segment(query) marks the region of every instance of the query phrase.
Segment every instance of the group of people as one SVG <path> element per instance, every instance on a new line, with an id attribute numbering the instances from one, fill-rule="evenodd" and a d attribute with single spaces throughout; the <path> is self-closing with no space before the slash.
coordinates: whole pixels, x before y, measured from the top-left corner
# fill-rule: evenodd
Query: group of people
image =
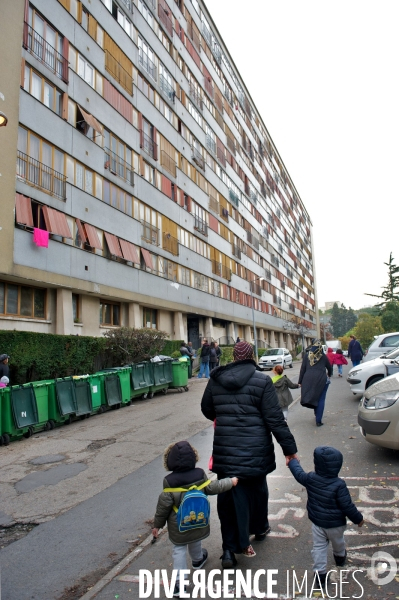
<path id="1" fill-rule="evenodd" d="M 345 482 L 337 476 L 343 463 L 343 455 L 334 448 L 321 446 L 314 450 L 315 472 L 305 473 L 299 463 L 296 443 L 287 423 L 286 403 L 290 403 L 290 388 L 301 386 L 302 405 L 315 408 L 316 423 L 321 423 L 319 404 L 325 398 L 332 369 L 319 340 L 315 340 L 304 357 L 298 383 L 294 385 L 276 366 L 271 378 L 265 375 L 255 363 L 252 345 L 243 341 L 237 342 L 233 349 L 234 362 L 212 370 L 201 403 L 202 414 L 214 424 L 214 439 L 211 463 L 218 480 L 210 482 L 202 469 L 196 467 L 198 453 L 186 440 L 173 444 L 165 451 L 164 466 L 170 473 L 164 480 L 164 490 L 159 496 L 154 522 L 153 535 L 157 537 L 160 529 L 168 523 L 169 536 L 173 546 L 173 566 L 177 571 L 177 579 L 173 595 L 180 598 L 180 570 L 187 568 L 187 548 L 191 559 L 193 569 L 202 569 L 209 555 L 202 547 L 202 542 L 209 534 L 209 524 L 183 532 L 179 530 L 178 511 L 188 490 L 201 490 L 206 494 L 217 494 L 217 510 L 220 523 L 223 550 L 221 561 L 223 568 L 233 568 L 237 563 L 236 554 L 249 558 L 257 555 L 252 544 L 264 541 L 271 530 L 268 518 L 268 489 L 266 476 L 276 469 L 273 436 L 284 452 L 286 463 L 296 480 L 306 487 L 308 494 L 308 514 L 312 522 L 314 570 L 321 588 L 325 589 L 327 574 L 327 553 L 329 542 L 332 544 L 336 566 L 344 566 L 346 559 L 344 535 L 347 517 L 361 527 L 364 518 L 352 502 Z"/>
<path id="2" fill-rule="evenodd" d="M 212 341 L 209 345 L 207 338 L 203 338 L 200 353 L 200 370 L 197 378 L 204 378 L 209 379 L 211 371 L 220 365 L 221 355 L 222 357 L 222 351 L 217 341 Z M 192 347 L 192 343 L 188 342 L 183 344 L 180 349 L 181 356 L 186 356 L 190 358 L 189 367 L 189 378 L 192 378 L 192 363 L 196 355 L 196 354 Z"/>

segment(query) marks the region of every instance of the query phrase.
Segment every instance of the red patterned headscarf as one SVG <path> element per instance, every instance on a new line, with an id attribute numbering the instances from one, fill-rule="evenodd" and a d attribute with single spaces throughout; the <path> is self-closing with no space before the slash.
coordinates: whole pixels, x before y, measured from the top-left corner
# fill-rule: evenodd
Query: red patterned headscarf
<path id="1" fill-rule="evenodd" d="M 253 348 L 248 342 L 242 341 L 235 345 L 233 351 L 233 355 L 235 360 L 241 360 L 253 358 Z"/>

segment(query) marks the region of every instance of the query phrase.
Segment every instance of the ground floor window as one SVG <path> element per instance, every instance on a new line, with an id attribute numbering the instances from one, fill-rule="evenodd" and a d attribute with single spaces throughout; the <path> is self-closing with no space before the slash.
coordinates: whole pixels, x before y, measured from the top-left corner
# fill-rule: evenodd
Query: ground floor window
<path id="1" fill-rule="evenodd" d="M 33 318 L 39 318 L 44 319 L 46 310 L 46 289 L 35 288 L 0 282 L 0 314 L 7 315 L 12 315 Z"/>
<path id="2" fill-rule="evenodd" d="M 156 329 L 157 327 L 157 311 L 152 309 L 147 308 L 143 308 L 143 327 L 148 328 Z"/>
<path id="3" fill-rule="evenodd" d="M 119 326 L 120 324 L 120 304 L 106 303 L 100 300 L 100 325 Z"/>
<path id="4" fill-rule="evenodd" d="M 80 313 L 79 296 L 76 294 L 72 294 L 72 301 L 73 319 L 75 323 L 79 323 L 80 321 Z"/>

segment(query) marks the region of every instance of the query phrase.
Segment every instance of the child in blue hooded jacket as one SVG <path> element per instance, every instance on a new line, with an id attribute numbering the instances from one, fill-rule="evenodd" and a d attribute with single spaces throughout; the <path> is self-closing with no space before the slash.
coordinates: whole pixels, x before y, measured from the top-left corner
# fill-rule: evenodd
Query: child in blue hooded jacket
<path id="1" fill-rule="evenodd" d="M 336 565 L 340 567 L 344 566 L 347 556 L 344 535 L 347 517 L 361 528 L 364 518 L 353 503 L 348 489 L 345 482 L 338 475 L 343 463 L 343 456 L 341 452 L 333 447 L 319 446 L 314 451 L 314 458 L 315 472 L 306 473 L 295 458 L 289 461 L 288 466 L 296 480 L 307 489 L 308 499 L 307 504 L 308 516 L 312 523 L 313 544 L 312 555 L 314 561 L 313 570 L 318 573 L 321 585 L 325 588 L 327 573 L 327 559 L 329 542 L 331 542 Z"/>

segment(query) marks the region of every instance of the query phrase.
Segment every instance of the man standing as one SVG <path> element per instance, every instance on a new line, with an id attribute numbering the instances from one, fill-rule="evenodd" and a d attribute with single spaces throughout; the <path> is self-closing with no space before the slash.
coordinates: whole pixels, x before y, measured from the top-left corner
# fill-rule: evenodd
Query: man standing
<path id="1" fill-rule="evenodd" d="M 7 354 L 4 354 L 0 355 L 0 379 L 2 378 L 1 377 L 5 376 L 9 378 L 9 367 L 8 363 L 9 361 L 9 357 Z"/>
<path id="2" fill-rule="evenodd" d="M 363 350 L 359 342 L 354 335 L 350 335 L 351 342 L 350 340 L 348 347 L 348 358 L 350 358 L 352 362 L 353 367 L 358 366 L 364 355 Z"/>
<path id="3" fill-rule="evenodd" d="M 205 337 L 202 341 L 201 353 L 200 362 L 200 370 L 198 378 L 202 378 L 205 371 L 205 378 L 209 379 L 209 373 L 210 351 L 210 347 Z"/>

